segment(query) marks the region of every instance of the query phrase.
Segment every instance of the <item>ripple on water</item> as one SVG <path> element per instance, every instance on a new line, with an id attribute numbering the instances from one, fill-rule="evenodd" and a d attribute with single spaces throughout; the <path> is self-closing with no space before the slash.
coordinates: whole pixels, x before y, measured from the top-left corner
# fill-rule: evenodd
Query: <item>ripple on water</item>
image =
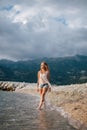
<path id="1" fill-rule="evenodd" d="M 39 102 L 39 98 L 28 94 L 23 94 L 11 92 L 2 92 L 0 91 L 0 124 L 0 130 L 76 130 L 71 126 L 69 125 L 66 119 L 61 116 L 60 115 L 56 110 L 52 109 L 49 107 L 46 109 L 40 111 L 36 109 Z"/>

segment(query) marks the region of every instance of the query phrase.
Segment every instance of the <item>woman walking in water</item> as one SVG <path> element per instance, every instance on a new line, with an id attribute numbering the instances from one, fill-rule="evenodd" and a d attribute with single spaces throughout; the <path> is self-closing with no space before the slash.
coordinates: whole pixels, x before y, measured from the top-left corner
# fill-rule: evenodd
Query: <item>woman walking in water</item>
<path id="1" fill-rule="evenodd" d="M 50 73 L 48 65 L 46 62 L 42 62 L 40 68 L 40 70 L 38 72 L 38 78 L 37 87 L 37 91 L 39 91 L 40 95 L 40 102 L 38 108 L 40 111 L 42 106 L 44 103 L 45 105 L 45 97 L 46 93 L 48 90 L 51 91 L 51 85 L 49 81 L 50 75 Z"/>

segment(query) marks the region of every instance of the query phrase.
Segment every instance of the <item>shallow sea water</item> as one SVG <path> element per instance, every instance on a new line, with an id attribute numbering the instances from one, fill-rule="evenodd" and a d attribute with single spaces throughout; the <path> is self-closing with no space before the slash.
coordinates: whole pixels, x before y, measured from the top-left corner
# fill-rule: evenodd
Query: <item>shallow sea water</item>
<path id="1" fill-rule="evenodd" d="M 39 102 L 39 98 L 35 96 L 27 94 L 18 93 L 12 92 L 6 92 L 0 91 L 0 130 L 75 130 L 75 128 L 74 128 L 68 124 L 67 119 L 63 118 L 57 111 L 52 109 L 48 106 L 47 107 L 47 108 L 40 111 L 41 110 L 37 110 L 37 107 Z"/>

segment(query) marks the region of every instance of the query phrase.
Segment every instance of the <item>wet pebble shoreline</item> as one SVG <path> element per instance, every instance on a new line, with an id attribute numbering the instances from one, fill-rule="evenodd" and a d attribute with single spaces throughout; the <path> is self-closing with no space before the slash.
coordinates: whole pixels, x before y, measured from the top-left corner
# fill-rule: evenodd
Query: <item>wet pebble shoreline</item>
<path id="1" fill-rule="evenodd" d="M 85 84 L 76 84 L 72 85 L 60 86 L 52 85 L 52 91 L 49 93 L 47 93 L 47 99 L 50 104 L 53 108 L 54 109 L 55 109 L 60 113 L 62 113 L 60 114 L 69 120 L 67 121 L 77 129 L 82 130 L 87 130 L 87 83 L 83 83 Z M 35 95 L 39 95 L 38 94 L 36 90 L 36 83 L 26 83 L 22 82 L 24 83 L 16 82 L 5 82 L 1 81 L 0 84 L 0 89 L 6 91 L 12 91 L 26 93 L 31 93 Z"/>

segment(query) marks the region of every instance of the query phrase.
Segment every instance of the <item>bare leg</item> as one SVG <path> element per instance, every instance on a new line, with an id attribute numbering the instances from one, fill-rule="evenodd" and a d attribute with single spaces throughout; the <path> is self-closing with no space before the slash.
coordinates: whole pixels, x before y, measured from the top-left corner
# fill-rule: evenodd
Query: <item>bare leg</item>
<path id="1" fill-rule="evenodd" d="M 41 97 L 38 109 L 40 109 L 40 111 L 43 104 L 45 105 L 45 95 L 47 91 L 47 88 L 43 88 L 43 90 L 41 94 Z"/>
<path id="2" fill-rule="evenodd" d="M 43 90 L 42 87 L 40 90 L 39 88 L 40 96 L 40 102 L 38 108 L 39 110 L 40 108 L 40 106 L 42 103 L 41 99 Z"/>
<path id="3" fill-rule="evenodd" d="M 44 94 L 42 94 L 41 97 L 39 105 L 38 109 L 39 108 L 41 111 L 41 108 L 44 102 Z"/>
<path id="4" fill-rule="evenodd" d="M 46 100 L 44 98 L 44 107 L 46 110 Z"/>

